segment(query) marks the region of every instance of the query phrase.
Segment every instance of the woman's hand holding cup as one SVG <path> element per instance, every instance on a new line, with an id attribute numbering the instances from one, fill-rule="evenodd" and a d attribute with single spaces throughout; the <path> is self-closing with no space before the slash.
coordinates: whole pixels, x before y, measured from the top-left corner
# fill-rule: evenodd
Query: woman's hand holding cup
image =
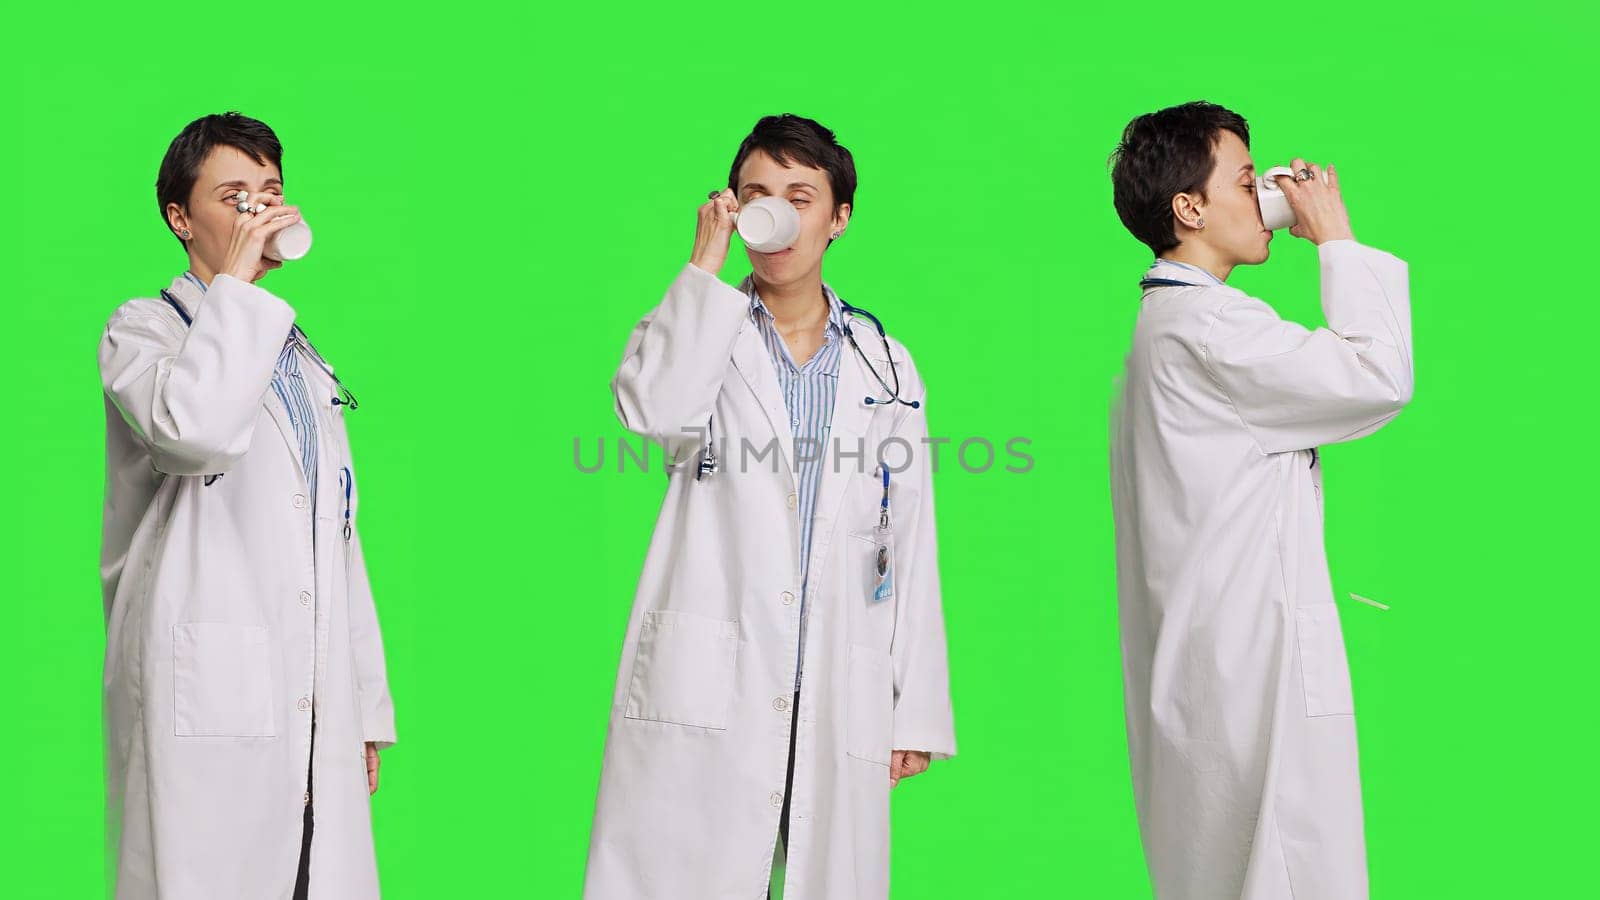
<path id="1" fill-rule="evenodd" d="M 247 282 L 253 282 L 265 272 L 281 267 L 282 262 L 265 258 L 266 244 L 274 235 L 300 220 L 298 207 L 284 205 L 282 197 L 271 193 L 259 195 L 257 204 L 239 213 L 234 223 L 229 246 L 219 274 L 226 274 Z M 241 190 L 240 203 L 248 202 L 248 195 Z"/>
<path id="2" fill-rule="evenodd" d="M 707 202 L 699 207 L 695 241 L 689 263 L 700 269 L 714 275 L 718 274 L 726 259 L 735 225 L 735 217 L 740 207 L 732 190 L 727 189 L 711 194 Z"/>
<path id="3" fill-rule="evenodd" d="M 1276 179 L 1296 217 L 1296 224 L 1289 229 L 1291 234 L 1308 240 L 1317 245 L 1333 240 L 1354 239 L 1345 205 L 1340 192 L 1337 174 L 1331 164 L 1326 170 L 1315 164 L 1309 164 L 1297 157 L 1291 167 L 1295 173 L 1310 172 L 1310 177 L 1303 180 L 1289 175 L 1277 175 Z"/>

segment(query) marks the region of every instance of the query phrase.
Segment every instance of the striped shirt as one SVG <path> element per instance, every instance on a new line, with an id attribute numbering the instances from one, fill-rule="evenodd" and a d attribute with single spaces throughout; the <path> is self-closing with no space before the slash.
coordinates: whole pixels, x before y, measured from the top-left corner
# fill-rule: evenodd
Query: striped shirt
<path id="1" fill-rule="evenodd" d="M 271 384 L 272 390 L 288 413 L 298 447 L 302 468 L 313 507 L 313 522 L 318 483 L 317 470 L 318 435 L 316 413 L 304 381 L 295 339 L 299 328 L 293 327 L 278 357 Z M 183 275 L 204 294 L 208 286 L 190 271 Z"/>
<path id="2" fill-rule="evenodd" d="M 751 280 L 747 279 L 742 287 L 750 298 L 750 316 L 758 328 L 774 365 L 789 417 L 793 441 L 800 530 L 801 598 L 800 664 L 797 664 L 797 690 L 806 630 L 808 595 L 808 575 L 815 508 L 838 386 L 838 379 L 845 324 L 842 306 L 836 294 L 824 284 L 823 289 L 828 305 L 828 314 L 824 332 L 825 342 L 802 367 L 796 364 L 777 326 L 773 315 L 760 298 Z"/>

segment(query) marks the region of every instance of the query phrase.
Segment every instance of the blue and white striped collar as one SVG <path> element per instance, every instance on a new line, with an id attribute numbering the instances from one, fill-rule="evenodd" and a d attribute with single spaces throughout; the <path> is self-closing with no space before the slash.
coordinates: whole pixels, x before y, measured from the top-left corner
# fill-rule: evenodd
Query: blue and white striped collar
<path id="1" fill-rule="evenodd" d="M 1158 278 L 1184 282 L 1196 286 L 1218 286 L 1226 284 L 1210 272 L 1198 266 L 1170 259 L 1157 258 L 1151 265 L 1143 277 L 1147 279 Z"/>
<path id="2" fill-rule="evenodd" d="M 832 333 L 840 337 L 844 334 L 845 322 L 842 302 L 831 288 L 825 282 L 822 286 L 829 308 L 825 333 Z M 774 316 L 759 296 L 752 277 L 747 276 L 739 287 L 750 299 L 750 314 L 753 321 L 759 321 L 758 316 L 764 316 L 770 321 L 775 321 Z"/>

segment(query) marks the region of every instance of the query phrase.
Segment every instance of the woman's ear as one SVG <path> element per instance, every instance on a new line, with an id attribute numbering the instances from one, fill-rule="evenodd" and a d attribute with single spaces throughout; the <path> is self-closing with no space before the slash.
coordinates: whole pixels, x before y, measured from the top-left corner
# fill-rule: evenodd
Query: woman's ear
<path id="1" fill-rule="evenodd" d="M 844 232 L 848 225 L 851 212 L 851 204 L 843 203 L 836 208 L 831 225 L 830 240 L 839 238 Z"/>
<path id="2" fill-rule="evenodd" d="M 1204 227 L 1203 210 L 1203 202 L 1193 195 L 1186 193 L 1175 194 L 1172 201 L 1172 211 L 1177 227 L 1198 230 Z"/>
<path id="3" fill-rule="evenodd" d="M 166 215 L 169 226 L 175 235 L 186 241 L 192 238 L 185 210 L 178 203 L 172 202 L 166 206 Z"/>

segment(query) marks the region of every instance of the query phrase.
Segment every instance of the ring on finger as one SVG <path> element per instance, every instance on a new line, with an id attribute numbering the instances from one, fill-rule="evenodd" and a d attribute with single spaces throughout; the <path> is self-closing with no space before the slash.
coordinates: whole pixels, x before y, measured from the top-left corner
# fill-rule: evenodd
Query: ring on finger
<path id="1" fill-rule="evenodd" d="M 1310 168 L 1302 168 L 1295 173 L 1294 179 L 1298 182 L 1304 182 L 1312 180 L 1315 176 Z"/>

